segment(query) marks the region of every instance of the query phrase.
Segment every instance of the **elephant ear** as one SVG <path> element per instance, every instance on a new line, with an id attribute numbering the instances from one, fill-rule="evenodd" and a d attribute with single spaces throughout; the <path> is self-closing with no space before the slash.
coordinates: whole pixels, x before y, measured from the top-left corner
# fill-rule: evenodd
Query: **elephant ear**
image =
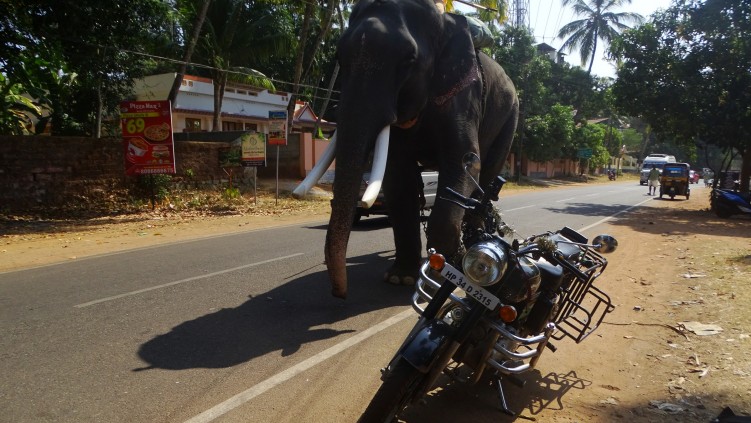
<path id="1" fill-rule="evenodd" d="M 434 101 L 440 106 L 467 86 L 473 81 L 479 79 L 476 62 L 476 56 L 469 28 L 465 17 L 458 15 L 444 14 L 445 23 L 442 40 L 438 45 L 435 60 L 435 69 L 431 86 Z"/>

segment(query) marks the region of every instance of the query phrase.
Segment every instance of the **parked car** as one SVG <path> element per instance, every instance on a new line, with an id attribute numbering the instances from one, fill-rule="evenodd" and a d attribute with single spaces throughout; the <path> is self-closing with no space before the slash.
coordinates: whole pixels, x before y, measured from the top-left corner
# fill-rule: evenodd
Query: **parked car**
<path id="1" fill-rule="evenodd" d="M 422 210 L 428 210 L 432 208 L 435 202 L 438 180 L 438 172 L 434 171 L 423 171 L 421 175 L 424 187 L 423 188 L 425 203 Z M 358 204 L 355 211 L 354 222 L 357 223 L 363 216 L 378 215 L 387 215 L 388 213 L 384 196 L 382 190 L 372 206 L 367 209 L 363 208 Z M 360 197 L 363 195 L 368 185 L 370 173 L 366 172 L 363 176 L 363 182 L 360 191 Z"/>
<path id="2" fill-rule="evenodd" d="M 689 173 L 689 182 L 692 184 L 698 184 L 698 183 L 700 179 L 700 174 L 697 172 L 693 170 L 690 170 Z"/>

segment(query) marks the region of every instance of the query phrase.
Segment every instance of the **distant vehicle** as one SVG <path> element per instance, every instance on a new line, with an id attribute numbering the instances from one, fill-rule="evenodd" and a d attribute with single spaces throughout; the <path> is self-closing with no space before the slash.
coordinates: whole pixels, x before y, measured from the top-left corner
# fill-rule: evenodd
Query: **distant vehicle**
<path id="1" fill-rule="evenodd" d="M 666 163 L 675 163 L 676 161 L 675 156 L 664 154 L 650 154 L 645 158 L 641 168 L 640 175 L 640 185 L 646 185 L 648 180 L 649 173 L 653 166 L 657 167 L 661 174 L 662 173 L 662 169 Z"/>
<path id="2" fill-rule="evenodd" d="M 435 202 L 438 182 L 438 172 L 434 171 L 423 171 L 421 175 L 423 183 L 423 189 L 425 200 L 423 210 L 428 210 L 432 208 Z M 382 190 L 373 204 L 370 208 L 366 209 L 362 207 L 358 204 L 355 211 L 354 222 L 357 223 L 363 216 L 378 215 L 388 215 L 385 199 Z M 369 183 L 370 173 L 366 172 L 363 176 L 363 182 L 360 191 L 360 197 L 363 195 Z"/>
<path id="3" fill-rule="evenodd" d="M 698 183 L 700 179 L 700 174 L 697 172 L 693 170 L 690 170 L 689 173 L 689 182 L 692 184 L 698 184 Z"/>

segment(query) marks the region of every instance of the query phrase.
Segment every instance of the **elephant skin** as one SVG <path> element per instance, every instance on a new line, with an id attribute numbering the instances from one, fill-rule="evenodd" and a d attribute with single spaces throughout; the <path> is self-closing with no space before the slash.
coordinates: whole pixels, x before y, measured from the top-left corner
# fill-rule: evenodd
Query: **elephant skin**
<path id="1" fill-rule="evenodd" d="M 391 282 L 414 283 L 422 257 L 422 246 L 420 229 L 419 166 L 439 171 L 437 200 L 428 219 L 427 246 L 451 258 L 461 248 L 460 231 L 464 210 L 449 201 L 440 199 L 442 190 L 449 187 L 468 196 L 474 188 L 463 170 L 462 156 L 470 151 L 480 156 L 479 183 L 484 187 L 501 172 L 510 150 L 517 122 L 519 105 L 514 86 L 500 65 L 484 54 L 475 51 L 465 17 L 438 13 L 432 0 L 360 0 L 353 9 L 348 28 L 340 39 L 337 52 L 341 68 L 341 94 L 338 110 L 335 179 L 333 189 L 332 211 L 326 237 L 325 256 L 334 297 L 347 298 L 346 252 L 362 176 L 379 133 L 384 127 L 391 126 L 386 168 L 382 188 L 388 205 L 396 252 L 393 265 L 385 276 Z"/>

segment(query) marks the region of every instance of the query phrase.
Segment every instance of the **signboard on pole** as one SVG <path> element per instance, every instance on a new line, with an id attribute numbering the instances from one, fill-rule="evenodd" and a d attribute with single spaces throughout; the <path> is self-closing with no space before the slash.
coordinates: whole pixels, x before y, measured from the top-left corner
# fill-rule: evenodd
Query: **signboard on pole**
<path id="1" fill-rule="evenodd" d="M 593 150 L 590 148 L 579 148 L 577 152 L 577 157 L 580 158 L 591 158 L 593 154 Z"/>
<path id="2" fill-rule="evenodd" d="M 120 104 L 121 127 L 123 138 L 123 146 L 125 153 L 125 159 L 126 175 L 153 174 L 176 174 L 171 112 L 171 105 L 169 101 L 125 101 Z"/>
<path id="3" fill-rule="evenodd" d="M 238 167 L 243 167 L 266 166 L 266 135 L 262 133 L 248 132 L 243 134 L 229 143 L 229 147 L 218 149 L 219 166 L 223 168 Z"/>
<path id="4" fill-rule="evenodd" d="M 253 132 L 243 135 L 241 138 L 241 159 L 243 167 L 262 166 L 266 166 L 266 139 L 265 134 Z"/>
<path id="5" fill-rule="evenodd" d="M 283 111 L 269 111 L 269 124 L 268 145 L 287 145 L 287 110 Z"/>

